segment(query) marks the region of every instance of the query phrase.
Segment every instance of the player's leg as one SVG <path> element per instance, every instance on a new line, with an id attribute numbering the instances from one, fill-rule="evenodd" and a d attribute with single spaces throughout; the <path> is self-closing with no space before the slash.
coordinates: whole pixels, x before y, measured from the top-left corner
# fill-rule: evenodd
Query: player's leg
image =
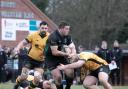
<path id="1" fill-rule="evenodd" d="M 55 83 L 54 84 L 53 80 L 43 80 L 39 82 L 38 79 L 34 78 L 34 80 L 30 82 L 30 86 L 27 88 L 25 89 L 35 89 L 37 87 L 41 89 L 57 89 Z M 34 84 L 35 82 L 36 84 Z M 38 82 L 39 83 L 37 83 L 37 82 Z"/>
<path id="2" fill-rule="evenodd" d="M 63 89 L 63 85 L 61 83 L 62 79 L 62 75 L 60 70 L 56 68 L 57 69 L 53 69 L 51 72 L 52 76 L 55 81 L 55 83 L 57 87 L 57 89 Z"/>
<path id="3" fill-rule="evenodd" d="M 99 75 L 99 79 L 100 83 L 104 86 L 105 89 L 113 89 L 111 85 L 108 81 L 109 76 L 108 75 L 108 74 L 104 72 L 100 72 Z"/>
<path id="4" fill-rule="evenodd" d="M 49 80 L 45 80 L 43 83 L 43 88 L 46 89 L 57 89 L 57 88 L 55 84 L 55 82 L 54 84 L 52 80 L 47 81 Z"/>
<path id="5" fill-rule="evenodd" d="M 39 68 L 35 68 L 34 70 L 40 72 L 38 73 L 42 74 L 44 73 L 44 69 L 40 67 Z"/>
<path id="6" fill-rule="evenodd" d="M 17 77 L 16 82 L 16 86 L 15 84 L 14 89 L 18 89 L 17 88 L 20 84 L 22 82 L 27 79 L 28 75 L 29 69 L 31 69 L 32 66 L 31 61 L 29 58 L 28 56 L 28 58 L 24 63 L 24 65 L 21 72 L 21 75 Z"/>
<path id="7" fill-rule="evenodd" d="M 98 79 L 96 77 L 88 75 L 89 76 L 86 76 L 83 82 L 83 85 L 85 89 L 99 89 L 97 85 Z"/>
<path id="8" fill-rule="evenodd" d="M 39 81 L 42 80 L 43 80 L 43 75 L 44 71 L 43 68 L 36 68 L 33 70 L 35 70 L 34 74 L 34 78 L 38 79 Z"/>
<path id="9" fill-rule="evenodd" d="M 112 83 L 112 85 L 115 85 L 115 69 L 113 70 L 111 70 L 110 77 L 110 79 Z"/>
<path id="10" fill-rule="evenodd" d="M 29 88 L 31 88 L 29 89 L 34 88 L 38 86 L 40 81 L 42 81 L 43 69 L 41 68 L 35 68 L 34 71 L 34 79 L 30 81 L 30 82 Z"/>
<path id="11" fill-rule="evenodd" d="M 116 81 L 117 85 L 120 85 L 120 69 L 117 69 L 116 72 Z"/>
<path id="12" fill-rule="evenodd" d="M 22 70 L 21 75 L 17 77 L 16 82 L 19 82 L 25 80 L 27 77 L 29 69 L 27 67 L 23 67 Z"/>
<path id="13" fill-rule="evenodd" d="M 23 66 L 21 75 L 18 76 L 16 80 L 16 84 L 14 85 L 14 89 L 18 89 L 18 88 L 22 82 L 26 80 L 27 78 L 29 69 L 25 67 L 24 68 Z"/>
<path id="14" fill-rule="evenodd" d="M 108 82 L 109 74 L 110 71 L 108 66 L 102 66 L 99 70 L 98 76 L 99 82 L 103 85 L 105 89 L 113 89 L 110 83 Z"/>
<path id="15" fill-rule="evenodd" d="M 64 71 L 64 72 L 66 76 L 65 77 L 66 81 L 66 85 L 65 89 L 70 89 L 71 86 L 74 78 L 74 70 L 72 69 L 67 69 L 65 70 Z"/>

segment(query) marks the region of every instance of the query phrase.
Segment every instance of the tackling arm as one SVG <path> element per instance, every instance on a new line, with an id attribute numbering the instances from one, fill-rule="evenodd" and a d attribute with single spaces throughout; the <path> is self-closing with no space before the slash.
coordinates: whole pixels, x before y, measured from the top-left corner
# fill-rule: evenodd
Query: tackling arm
<path id="1" fill-rule="evenodd" d="M 69 64 L 65 65 L 61 64 L 62 65 L 58 66 L 58 69 L 62 70 L 67 69 L 73 69 L 78 68 L 84 65 L 85 61 L 83 60 L 77 60 L 79 61 Z"/>

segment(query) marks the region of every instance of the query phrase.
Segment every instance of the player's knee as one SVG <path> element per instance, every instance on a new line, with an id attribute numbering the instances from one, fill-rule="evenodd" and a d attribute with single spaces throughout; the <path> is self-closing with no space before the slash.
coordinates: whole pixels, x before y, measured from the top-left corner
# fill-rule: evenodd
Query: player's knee
<path id="1" fill-rule="evenodd" d="M 91 85 L 89 83 L 83 82 L 83 84 L 84 88 L 89 89 Z"/>
<path id="2" fill-rule="evenodd" d="M 39 71 L 35 71 L 34 74 L 34 79 L 38 81 L 42 79 L 42 76 L 40 72 Z"/>
<path id="3" fill-rule="evenodd" d="M 27 75 L 20 75 L 22 76 L 18 76 L 16 80 L 16 83 L 19 83 L 27 79 Z"/>
<path id="4" fill-rule="evenodd" d="M 63 76 L 56 76 L 54 80 L 55 80 L 55 84 L 57 85 L 61 85 L 62 77 Z"/>
<path id="5" fill-rule="evenodd" d="M 22 71 L 21 75 L 28 75 L 29 69 L 25 67 L 21 69 L 23 70 Z"/>
<path id="6" fill-rule="evenodd" d="M 100 78 L 99 81 L 102 85 L 103 84 L 107 83 L 107 80 L 103 79 Z"/>
<path id="7" fill-rule="evenodd" d="M 32 80 L 34 84 L 37 84 L 35 85 L 39 84 L 40 80 L 42 80 L 38 77 L 40 76 L 34 76 L 34 79 Z"/>

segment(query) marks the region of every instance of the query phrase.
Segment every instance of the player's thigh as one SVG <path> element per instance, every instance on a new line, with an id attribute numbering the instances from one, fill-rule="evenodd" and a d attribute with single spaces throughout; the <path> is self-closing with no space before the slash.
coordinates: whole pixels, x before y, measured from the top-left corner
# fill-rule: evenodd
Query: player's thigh
<path id="1" fill-rule="evenodd" d="M 44 72 L 43 68 L 35 68 L 34 70 L 39 72 L 39 73 L 43 74 Z"/>
<path id="2" fill-rule="evenodd" d="M 52 75 L 54 79 L 58 78 L 62 78 L 61 71 L 60 70 L 56 68 L 57 69 L 53 69 L 51 72 Z"/>
<path id="3" fill-rule="evenodd" d="M 100 82 L 104 81 L 108 81 L 110 71 L 108 66 L 102 66 L 99 71 L 98 76 Z"/>
<path id="4" fill-rule="evenodd" d="M 65 69 L 64 72 L 67 76 L 72 77 L 74 76 L 74 69 Z"/>
<path id="5" fill-rule="evenodd" d="M 96 77 L 88 75 L 89 76 L 86 76 L 83 82 L 83 85 L 86 86 L 96 85 L 98 81 L 98 79 Z"/>
<path id="6" fill-rule="evenodd" d="M 22 73 L 27 74 L 29 72 L 29 68 L 25 67 L 23 67 L 22 70 L 21 75 Z"/>
<path id="7" fill-rule="evenodd" d="M 109 75 L 105 72 L 99 72 L 98 77 L 100 82 L 108 81 Z"/>

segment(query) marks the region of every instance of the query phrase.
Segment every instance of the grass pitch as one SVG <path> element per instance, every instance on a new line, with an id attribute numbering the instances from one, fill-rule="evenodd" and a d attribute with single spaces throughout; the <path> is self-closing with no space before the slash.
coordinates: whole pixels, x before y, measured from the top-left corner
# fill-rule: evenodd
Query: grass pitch
<path id="1" fill-rule="evenodd" d="M 4 83 L 0 84 L 0 89 L 13 89 L 13 85 L 15 84 L 8 82 L 6 83 Z M 84 89 L 82 85 L 72 85 L 71 89 Z M 128 89 L 128 86 L 114 86 L 113 89 Z M 100 86 L 100 89 L 104 89 L 104 88 Z"/>

